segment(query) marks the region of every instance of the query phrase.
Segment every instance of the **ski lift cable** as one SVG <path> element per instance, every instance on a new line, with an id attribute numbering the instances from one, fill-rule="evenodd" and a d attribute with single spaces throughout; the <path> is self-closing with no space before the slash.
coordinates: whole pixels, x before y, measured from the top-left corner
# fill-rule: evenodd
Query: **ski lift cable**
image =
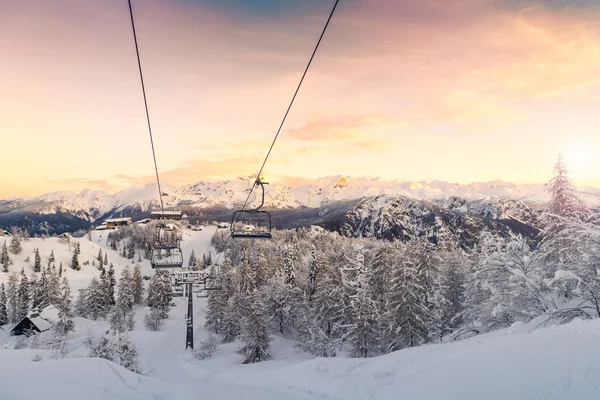
<path id="1" fill-rule="evenodd" d="M 268 159 L 284 124 L 294 102 L 301 86 L 308 71 L 324 35 L 340 0 L 336 0 L 333 7 L 311 56 L 293 96 L 279 127 L 269 149 L 255 180 L 241 210 L 245 210 L 246 206 L 251 195 L 259 180 Z"/>
<path id="2" fill-rule="evenodd" d="M 135 46 L 139 71 L 141 85 L 145 108 L 148 129 L 152 151 L 156 177 L 160 203 L 161 211 L 164 220 L 164 208 L 162 196 L 162 193 L 157 165 L 155 150 L 153 139 L 151 124 L 148 106 L 146 93 L 142 70 L 138 44 L 132 8 L 131 0 L 128 0 L 128 3 Z"/>

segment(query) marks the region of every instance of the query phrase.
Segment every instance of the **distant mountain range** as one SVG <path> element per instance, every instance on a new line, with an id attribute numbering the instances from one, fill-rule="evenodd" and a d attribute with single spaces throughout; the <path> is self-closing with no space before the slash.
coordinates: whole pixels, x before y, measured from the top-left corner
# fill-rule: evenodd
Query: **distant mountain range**
<path id="1" fill-rule="evenodd" d="M 455 184 L 441 181 L 415 182 L 386 181 L 378 179 L 331 176 L 292 186 L 273 182 L 266 187 L 265 208 L 291 212 L 303 209 L 326 209 L 329 204 L 380 196 L 400 196 L 410 199 L 431 201 L 454 198 L 469 200 L 502 199 L 512 199 L 534 204 L 544 203 L 549 198 L 544 184 L 522 185 L 499 181 L 464 184 Z M 85 190 L 79 193 L 65 192 L 55 192 L 36 197 L 16 197 L 0 200 L 0 227 L 20 226 L 38 232 L 50 232 L 86 228 L 93 224 L 97 225 L 104 219 L 111 216 L 121 216 L 142 217 L 151 211 L 160 209 L 158 192 L 155 183 L 126 189 L 115 194 L 99 191 Z M 167 184 L 162 185 L 163 201 L 166 208 L 183 210 L 191 215 L 198 215 L 217 210 L 230 210 L 241 206 L 248 195 L 252 180 L 247 177 L 214 182 L 200 182 L 176 188 Z M 600 205 L 600 188 L 596 187 L 579 188 L 582 200 L 589 204 Z M 260 191 L 257 187 L 250 199 L 250 205 L 259 204 Z"/>

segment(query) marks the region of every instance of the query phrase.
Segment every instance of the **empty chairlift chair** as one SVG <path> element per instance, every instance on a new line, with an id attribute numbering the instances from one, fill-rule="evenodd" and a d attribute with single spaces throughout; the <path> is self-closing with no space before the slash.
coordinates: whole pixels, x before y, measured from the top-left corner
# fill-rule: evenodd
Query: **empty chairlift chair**
<path id="1" fill-rule="evenodd" d="M 152 249 L 151 265 L 153 269 L 174 268 L 181 268 L 183 264 L 183 257 L 180 245 L 180 239 L 174 231 L 168 230 L 164 222 L 161 222 L 158 227 L 156 232 L 153 250 Z"/>
<path id="2" fill-rule="evenodd" d="M 264 204 L 264 196 L 265 194 L 264 185 L 268 183 L 258 180 L 254 183 L 260 186 L 262 191 L 261 203 L 256 209 L 243 209 L 234 212 L 231 223 L 231 234 L 232 238 L 261 239 L 269 239 L 272 237 L 271 232 L 271 217 L 268 212 L 260 210 Z"/>

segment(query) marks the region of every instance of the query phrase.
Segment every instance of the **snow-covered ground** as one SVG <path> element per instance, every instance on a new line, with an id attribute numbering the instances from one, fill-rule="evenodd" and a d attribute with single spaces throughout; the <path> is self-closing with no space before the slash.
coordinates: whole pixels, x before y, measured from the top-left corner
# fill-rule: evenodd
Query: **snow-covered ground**
<path id="1" fill-rule="evenodd" d="M 567 325 L 538 329 L 518 323 L 507 329 L 453 343 L 424 346 L 400 351 L 372 359 L 314 358 L 295 349 L 291 340 L 273 336 L 271 354 L 274 360 L 248 365 L 242 365 L 243 357 L 237 353 L 240 343 L 222 344 L 210 360 L 197 361 L 185 348 L 185 327 L 186 299 L 178 298 L 167 322 L 160 332 L 144 331 L 142 321 L 146 307 L 136 309 L 136 328 L 129 334 L 139 349 L 141 366 L 146 375 L 136 375 L 107 360 L 85 358 L 87 351 L 82 342 L 88 332 L 100 332 L 108 328 L 107 321 L 91 321 L 76 317 L 77 330 L 70 335 L 67 347 L 72 350 L 68 359 L 52 359 L 52 352 L 44 350 L 0 350 L 0 400 L 10 400 L 40 398 L 47 400 L 83 399 L 87 400 L 230 399 L 266 400 L 307 399 L 317 400 L 400 399 L 455 399 L 460 400 L 503 399 L 543 400 L 556 399 L 595 399 L 600 391 L 600 321 L 576 321 Z M 15 267 L 25 266 L 29 275 L 33 268 L 22 260 L 28 254 L 33 261 L 33 248 L 40 248 L 43 264 L 53 248 L 58 261 L 62 261 L 74 289 L 85 286 L 98 271 L 91 266 L 83 266 L 81 271 L 73 271 L 68 267 L 73 251 L 55 239 L 32 239 L 23 243 L 24 250 Z M 211 227 L 199 232 L 185 232 L 183 248 L 187 259 L 192 248 L 198 256 L 211 249 L 209 243 L 215 228 Z M 105 232 L 94 232 L 91 240 L 81 238 L 82 261 L 94 259 L 100 247 L 106 252 Z M 195 344 L 209 336 L 203 325 L 206 299 L 195 299 Z M 109 249 L 109 260 L 115 264 L 118 276 L 127 262 Z M 11 340 L 6 327 L 0 330 L 0 348 Z M 144 273 L 151 273 L 147 260 L 143 262 Z M 7 274 L 0 273 L 0 280 L 5 280 Z"/>

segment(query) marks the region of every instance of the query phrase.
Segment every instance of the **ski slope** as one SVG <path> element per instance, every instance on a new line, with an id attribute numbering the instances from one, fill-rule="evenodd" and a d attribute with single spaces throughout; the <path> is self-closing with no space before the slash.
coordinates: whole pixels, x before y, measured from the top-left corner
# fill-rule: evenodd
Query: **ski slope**
<path id="1" fill-rule="evenodd" d="M 408 349 L 371 359 L 315 358 L 294 348 L 293 341 L 274 335 L 271 351 L 274 360 L 248 365 L 242 365 L 243 357 L 237 353 L 240 343 L 222 344 L 210 360 L 197 361 L 185 348 L 185 327 L 186 299 L 178 298 L 161 332 L 146 332 L 142 323 L 147 307 L 136 308 L 136 327 L 129 335 L 138 347 L 140 364 L 146 376 L 134 374 L 107 360 L 85 358 L 88 350 L 81 344 L 89 331 L 99 333 L 108 329 L 108 322 L 75 318 L 76 330 L 70 335 L 68 345 L 70 358 L 54 360 L 49 350 L 6 350 L 15 339 L 7 337 L 10 327 L 0 328 L 0 400 L 22 400 L 36 398 L 47 400 L 109 400 L 223 399 L 272 400 L 320 400 L 409 399 L 506 400 L 594 399 L 600 392 L 600 350 L 597 345 L 600 339 L 600 321 L 575 321 L 566 325 L 535 329 L 535 322 L 529 325 L 515 324 L 511 328 L 452 343 L 431 345 Z M 211 249 L 210 240 L 216 228 L 211 227 L 199 232 L 185 231 L 183 247 L 186 260 L 192 248 L 198 256 Z M 71 259 L 67 246 L 53 239 L 32 239 L 22 244 L 28 254 L 36 246 L 48 254 L 53 247 L 56 256 Z M 207 299 L 194 299 L 195 344 L 207 338 L 208 334 L 203 325 Z M 81 239 L 82 255 L 96 255 L 99 246 L 106 252 L 105 238 L 95 231 L 92 241 Z M 84 266 L 81 271 L 66 270 L 70 280 L 82 287 L 96 273 L 91 266 Z M 127 263 L 118 261 L 119 256 L 109 251 L 109 259 L 121 268 Z M 32 361 L 37 354 L 42 361 Z M 0 273 L 0 280 L 8 274 Z"/>

